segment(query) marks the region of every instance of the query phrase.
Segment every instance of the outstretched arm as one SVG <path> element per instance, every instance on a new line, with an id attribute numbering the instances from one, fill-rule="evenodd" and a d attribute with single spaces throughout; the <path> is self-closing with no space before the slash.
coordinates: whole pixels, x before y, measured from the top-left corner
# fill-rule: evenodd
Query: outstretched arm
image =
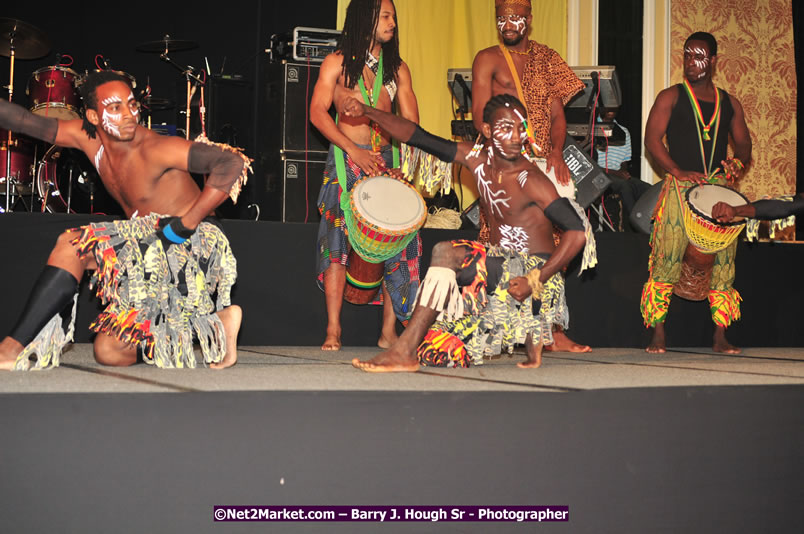
<path id="1" fill-rule="evenodd" d="M 367 106 L 353 97 L 348 97 L 343 102 L 342 112 L 346 115 L 352 117 L 366 117 L 375 122 L 395 139 L 421 149 L 437 157 L 443 161 L 465 163 L 468 154 L 472 147 L 471 143 L 465 142 L 457 143 L 431 134 L 422 129 L 416 124 L 404 118 Z"/>
<path id="2" fill-rule="evenodd" d="M 43 117 L 34 114 L 18 105 L 8 102 L 4 100 L 0 100 L 0 127 L 7 130 L 39 139 L 51 144 L 55 142 L 58 129 L 60 123 L 56 119 Z"/>
<path id="3" fill-rule="evenodd" d="M 792 202 L 772 199 L 759 200 L 755 202 L 738 206 L 732 206 L 723 202 L 719 202 L 714 205 L 712 211 L 712 217 L 721 222 L 729 222 L 737 217 L 753 218 L 763 220 L 770 220 L 783 219 L 795 215 L 801 215 L 804 211 L 804 193 L 794 197 Z"/>

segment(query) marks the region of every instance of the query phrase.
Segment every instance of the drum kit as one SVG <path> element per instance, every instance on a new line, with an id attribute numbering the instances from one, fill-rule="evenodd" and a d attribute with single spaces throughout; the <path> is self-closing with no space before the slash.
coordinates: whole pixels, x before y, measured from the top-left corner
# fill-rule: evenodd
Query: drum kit
<path id="1" fill-rule="evenodd" d="M 118 205 L 106 191 L 95 168 L 83 152 L 51 145 L 10 131 L 0 130 L 0 213 L 15 211 L 38 211 L 52 213 L 82 213 L 123 214 Z M 83 74 L 73 69 L 71 57 L 58 55 L 59 64 L 36 69 L 30 76 L 25 89 L 31 113 L 61 120 L 81 119 L 83 114 L 82 99 L 79 90 L 90 70 Z M 12 101 L 14 93 L 14 73 L 16 60 L 38 59 L 47 55 L 51 49 L 50 41 L 44 32 L 37 27 L 16 19 L 0 18 L 0 56 L 10 58 L 8 101 Z M 181 66 L 170 58 L 170 53 L 197 47 L 195 42 L 176 40 L 166 35 L 160 40 L 143 43 L 137 47 L 138 52 L 160 52 L 160 58 L 181 70 L 187 80 L 188 103 L 186 132 L 189 137 L 190 100 L 195 86 L 204 84 L 192 67 Z M 149 128 L 152 112 L 173 108 L 171 100 L 151 96 L 149 87 L 135 93 L 141 105 L 143 118 Z M 97 55 L 94 72 L 111 69 L 107 61 Z M 130 79 L 133 89 L 138 88 L 135 77 L 123 71 L 114 71 Z"/>

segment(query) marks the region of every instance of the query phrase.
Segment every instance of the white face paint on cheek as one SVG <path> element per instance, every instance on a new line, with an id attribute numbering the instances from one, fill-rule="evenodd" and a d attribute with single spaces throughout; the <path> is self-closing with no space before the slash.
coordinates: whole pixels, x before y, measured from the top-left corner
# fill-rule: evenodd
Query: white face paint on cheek
<path id="1" fill-rule="evenodd" d="M 113 114 L 109 113 L 105 108 L 102 115 L 102 125 L 104 130 L 111 135 L 115 137 L 120 137 L 119 127 L 119 123 L 122 117 L 122 114 Z"/>
<path id="2" fill-rule="evenodd" d="M 502 33 L 505 26 L 508 21 L 514 26 L 516 32 L 521 35 L 524 35 L 526 28 L 526 17 L 515 15 L 508 15 L 508 16 L 497 17 L 497 24 L 498 32 Z"/>
<path id="3" fill-rule="evenodd" d="M 502 141 L 509 142 L 512 138 L 515 125 L 514 121 L 510 119 L 501 119 L 494 123 L 492 134 L 492 140 L 495 147 L 502 155 L 508 155 L 508 152 L 503 148 Z"/>

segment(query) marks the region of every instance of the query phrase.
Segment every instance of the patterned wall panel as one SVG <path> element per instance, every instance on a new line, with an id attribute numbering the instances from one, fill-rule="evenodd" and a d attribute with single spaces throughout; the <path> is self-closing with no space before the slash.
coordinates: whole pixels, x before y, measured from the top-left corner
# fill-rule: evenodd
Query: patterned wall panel
<path id="1" fill-rule="evenodd" d="M 796 184 L 796 104 L 797 84 L 795 66 L 791 0 L 672 0 L 671 41 L 671 84 L 682 80 L 682 50 L 685 39 L 694 31 L 709 31 L 718 41 L 718 61 L 713 82 L 739 99 L 743 106 L 753 142 L 753 163 L 737 188 L 751 199 L 795 193 Z"/>

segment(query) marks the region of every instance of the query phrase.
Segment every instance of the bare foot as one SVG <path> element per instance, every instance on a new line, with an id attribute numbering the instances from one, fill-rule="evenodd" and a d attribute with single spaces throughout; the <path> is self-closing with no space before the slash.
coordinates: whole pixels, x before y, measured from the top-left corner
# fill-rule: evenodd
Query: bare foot
<path id="1" fill-rule="evenodd" d="M 741 349 L 729 343 L 725 336 L 725 328 L 716 325 L 713 343 L 713 351 L 715 352 L 729 354 L 740 354 Z"/>
<path id="2" fill-rule="evenodd" d="M 523 362 L 518 362 L 516 367 L 523 368 L 539 368 L 542 362 L 542 353 L 544 346 L 543 344 L 534 345 L 528 340 L 526 341 L 527 353 L 527 360 Z"/>
<path id="3" fill-rule="evenodd" d="M 226 353 L 222 361 L 217 363 L 211 363 L 209 368 L 216 369 L 223 369 L 235 365 L 237 361 L 237 339 L 242 319 L 242 309 L 236 305 L 232 305 L 217 313 L 224 326 L 226 341 Z"/>
<path id="4" fill-rule="evenodd" d="M 553 332 L 554 343 L 551 345 L 544 346 L 544 350 L 548 352 L 561 352 L 582 353 L 591 352 L 592 348 L 587 345 L 581 345 L 573 341 L 567 336 L 563 330 L 558 329 Z"/>
<path id="5" fill-rule="evenodd" d="M 339 351 L 341 348 L 341 332 L 340 328 L 335 329 L 327 327 L 327 332 L 324 343 L 321 347 L 321 351 Z"/>
<path id="6" fill-rule="evenodd" d="M 666 346 L 664 324 L 659 322 L 653 329 L 653 335 L 650 344 L 645 350 L 649 353 L 658 354 L 666 352 Z"/>
<path id="7" fill-rule="evenodd" d="M 391 335 L 387 334 L 383 332 L 380 337 L 377 343 L 378 347 L 384 349 L 388 349 L 392 346 L 398 341 L 399 337 L 395 332 Z"/>
<path id="8" fill-rule="evenodd" d="M 25 347 L 12 338 L 6 337 L 0 344 L 0 370 L 13 370 L 16 363 L 17 357 L 24 348 Z"/>
<path id="9" fill-rule="evenodd" d="M 393 372 L 415 372 L 419 370 L 418 358 L 415 351 L 410 354 L 404 354 L 397 350 L 391 349 L 383 352 L 369 360 L 361 361 L 356 358 L 352 359 L 352 365 L 357 368 L 366 372 L 376 373 Z"/>

